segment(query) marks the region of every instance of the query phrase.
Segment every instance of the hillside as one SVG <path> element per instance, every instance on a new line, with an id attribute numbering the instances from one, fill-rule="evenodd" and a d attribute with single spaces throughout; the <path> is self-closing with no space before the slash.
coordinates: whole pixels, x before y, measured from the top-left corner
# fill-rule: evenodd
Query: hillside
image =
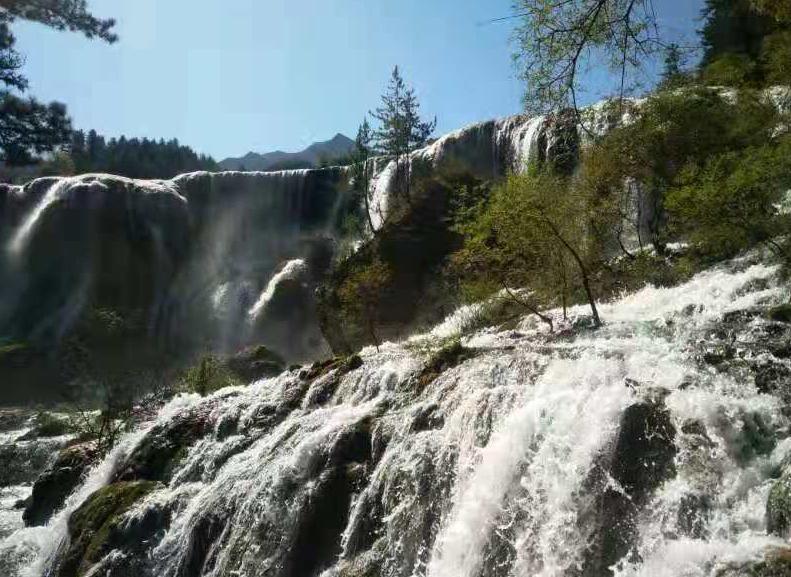
<path id="1" fill-rule="evenodd" d="M 228 171 L 267 171 L 303 168 L 314 168 L 319 166 L 322 161 L 333 161 L 348 155 L 355 141 L 339 133 L 329 140 L 315 143 L 301 151 L 292 153 L 280 151 L 276 151 L 263 154 L 249 152 L 244 156 L 236 158 L 226 158 L 219 163 L 220 169 Z"/>

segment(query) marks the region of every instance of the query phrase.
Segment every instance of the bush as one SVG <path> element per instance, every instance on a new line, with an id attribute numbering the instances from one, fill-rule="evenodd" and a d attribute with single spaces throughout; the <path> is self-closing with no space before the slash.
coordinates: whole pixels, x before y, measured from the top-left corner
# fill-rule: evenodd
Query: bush
<path id="1" fill-rule="evenodd" d="M 176 388 L 183 391 L 193 392 L 204 396 L 226 387 L 239 386 L 245 384 L 235 376 L 219 358 L 211 355 L 207 355 L 200 359 L 196 364 L 185 371 L 183 375 L 178 381 Z"/>
<path id="2" fill-rule="evenodd" d="M 778 143 L 772 143 L 738 152 L 729 152 L 712 157 L 703 167 L 688 165 L 682 172 L 677 185 L 668 192 L 667 203 L 672 229 L 687 239 L 700 254 L 714 259 L 730 257 L 743 250 L 759 244 L 765 245 L 786 261 L 791 257 L 779 238 L 791 231 L 791 218 L 777 209 L 791 183 L 791 138 L 785 137 Z"/>
<path id="3" fill-rule="evenodd" d="M 741 54 L 724 54 L 712 62 L 704 68 L 702 76 L 705 84 L 716 86 L 743 87 L 749 85 L 753 80 L 756 70 L 755 64 L 748 56 Z"/>
<path id="4" fill-rule="evenodd" d="M 762 51 L 762 62 L 764 67 L 767 80 L 770 84 L 788 84 L 791 80 L 791 31 L 784 31 L 772 35 L 765 38 Z"/>

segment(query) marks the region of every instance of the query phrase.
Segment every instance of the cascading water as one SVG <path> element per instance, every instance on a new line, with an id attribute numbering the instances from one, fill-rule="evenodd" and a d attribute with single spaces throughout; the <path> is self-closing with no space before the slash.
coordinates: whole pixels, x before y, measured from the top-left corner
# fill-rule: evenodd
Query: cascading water
<path id="1" fill-rule="evenodd" d="M 423 351 L 438 333 L 361 352 L 362 363 L 345 362 L 293 371 L 240 388 L 226 389 L 206 398 L 179 396 L 161 410 L 155 421 L 125 438 L 45 528 L 19 530 L 0 545 L 9 576 L 77 575 L 72 559 L 83 559 L 78 574 L 112 576 L 417 576 L 436 577 L 533 575 L 550 576 L 714 576 L 727 565 L 758 559 L 785 541 L 768 535 L 764 516 L 769 489 L 791 446 L 786 400 L 743 370 L 752 363 L 788 364 L 760 344 L 786 328 L 763 318 L 759 312 L 790 295 L 778 285 L 774 268 L 742 259 L 710 270 L 675 288 L 648 288 L 600 307 L 606 326 L 596 331 L 583 328 L 548 334 L 542 324 L 527 318 L 513 331 L 481 330 L 462 340 L 470 354 L 454 368 L 427 379 Z M 75 510 L 84 518 L 93 490 L 143 481 L 156 483 L 100 531 L 81 535 L 67 520 Z M 445 323 L 441 333 L 470 320 L 470 309 Z M 720 341 L 734 350 L 720 361 L 709 347 Z M 585 314 L 581 307 L 571 310 L 572 320 Z"/>

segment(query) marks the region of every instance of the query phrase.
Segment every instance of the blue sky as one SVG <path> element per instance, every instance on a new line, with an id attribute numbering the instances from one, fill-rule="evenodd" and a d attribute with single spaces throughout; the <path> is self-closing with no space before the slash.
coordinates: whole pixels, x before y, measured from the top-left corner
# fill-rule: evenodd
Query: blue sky
<path id="1" fill-rule="evenodd" d="M 27 56 L 25 71 L 30 80 L 30 93 L 42 99 L 66 102 L 76 127 L 112 136 L 175 137 L 199 151 L 221 158 L 241 155 L 248 151 L 296 150 L 340 132 L 353 136 L 366 111 L 375 107 L 393 66 L 399 63 L 409 83 L 416 87 L 425 114 L 439 117 L 438 134 L 476 121 L 520 112 L 522 88 L 511 62 L 511 23 L 481 25 L 488 20 L 511 14 L 511 0 L 193 0 L 89 0 L 95 14 L 117 18 L 120 41 L 111 46 L 78 35 L 53 31 L 37 24 L 17 23 L 18 48 Z M 657 0 L 661 21 L 672 34 L 692 38 L 703 0 Z M 594 96 L 603 89 L 604 76 L 593 73 Z"/>

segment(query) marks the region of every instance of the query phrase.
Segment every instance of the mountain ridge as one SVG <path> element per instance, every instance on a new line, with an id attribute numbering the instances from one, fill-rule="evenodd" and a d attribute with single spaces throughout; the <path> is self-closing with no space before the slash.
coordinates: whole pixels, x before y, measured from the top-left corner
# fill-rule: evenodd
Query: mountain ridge
<path id="1" fill-rule="evenodd" d="M 218 163 L 222 170 L 233 171 L 267 171 L 303 168 L 314 168 L 320 165 L 321 161 L 338 159 L 350 153 L 354 145 L 354 141 L 341 133 L 337 133 L 334 137 L 328 140 L 316 142 L 297 152 L 287 152 L 279 150 L 261 154 L 251 151 L 240 157 L 230 157 L 223 160 Z"/>

